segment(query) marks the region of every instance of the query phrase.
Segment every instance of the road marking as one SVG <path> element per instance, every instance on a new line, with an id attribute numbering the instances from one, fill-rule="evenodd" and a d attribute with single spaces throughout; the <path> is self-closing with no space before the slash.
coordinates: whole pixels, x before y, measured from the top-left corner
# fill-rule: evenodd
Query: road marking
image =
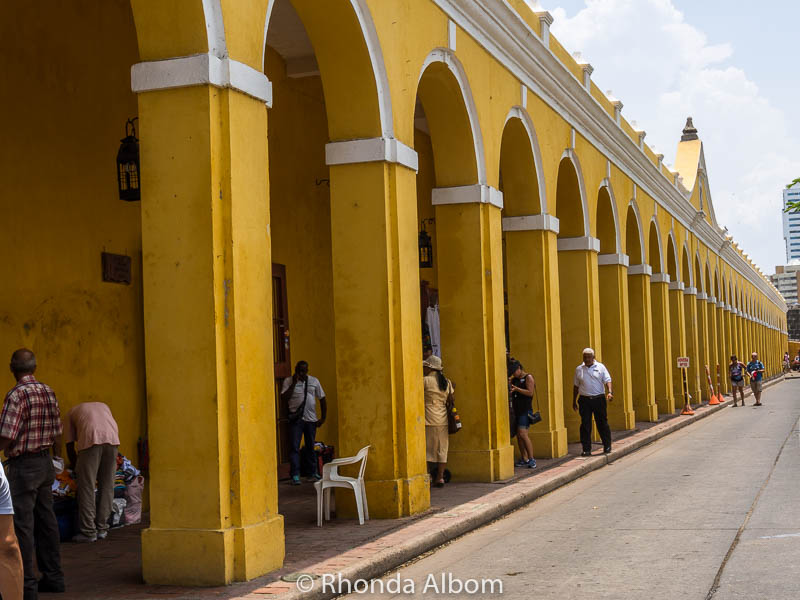
<path id="1" fill-rule="evenodd" d="M 768 536 L 764 536 L 757 538 L 760 539 L 774 539 L 781 538 L 800 537 L 800 533 L 794 533 L 790 534 L 781 534 Z"/>

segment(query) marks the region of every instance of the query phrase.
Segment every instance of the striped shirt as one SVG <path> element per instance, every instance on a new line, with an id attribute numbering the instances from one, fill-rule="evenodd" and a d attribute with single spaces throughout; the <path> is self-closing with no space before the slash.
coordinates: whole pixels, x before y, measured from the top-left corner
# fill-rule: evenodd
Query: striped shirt
<path id="1" fill-rule="evenodd" d="M 13 440 L 6 450 L 6 456 L 10 458 L 26 453 L 33 453 L 48 449 L 53 445 L 57 437 L 62 434 L 62 425 L 58 402 L 54 393 L 50 387 L 37 381 L 32 375 L 24 375 L 6 396 L 0 418 L 0 437 Z"/>

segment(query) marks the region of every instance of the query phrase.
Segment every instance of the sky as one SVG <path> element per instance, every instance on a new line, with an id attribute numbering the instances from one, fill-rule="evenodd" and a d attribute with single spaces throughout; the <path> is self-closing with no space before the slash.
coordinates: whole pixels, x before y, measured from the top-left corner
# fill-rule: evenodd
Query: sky
<path id="1" fill-rule="evenodd" d="M 665 163 L 673 165 L 677 146 L 687 116 L 691 116 L 703 143 L 711 195 L 718 224 L 726 226 L 740 246 L 765 273 L 774 273 L 775 266 L 786 263 L 781 220 L 782 188 L 800 175 L 800 77 L 797 73 L 800 17 L 800 2 L 793 0 L 762 0 L 759 4 L 737 0 L 540 0 L 540 5 L 555 17 L 551 31 L 570 52 L 579 51 L 594 68 L 592 80 L 624 103 L 623 115 L 648 133 L 644 141 L 665 156 Z"/>

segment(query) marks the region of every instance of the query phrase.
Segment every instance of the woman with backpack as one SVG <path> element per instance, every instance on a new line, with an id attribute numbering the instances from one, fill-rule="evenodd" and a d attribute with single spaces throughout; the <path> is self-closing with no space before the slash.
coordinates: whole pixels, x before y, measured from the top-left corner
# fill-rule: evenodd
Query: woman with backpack
<path id="1" fill-rule="evenodd" d="M 746 365 L 740 361 L 738 359 L 736 355 L 732 355 L 730 359 L 729 368 L 733 399 L 733 406 L 737 407 L 737 398 L 736 391 L 738 389 L 741 396 L 742 406 L 745 406 L 744 395 L 744 374 L 746 371 Z"/>
<path id="2" fill-rule="evenodd" d="M 532 399 L 534 394 L 535 384 L 533 376 L 525 372 L 520 362 L 516 361 L 511 365 L 512 374 L 509 380 L 509 389 L 511 394 L 513 407 L 516 419 L 517 435 L 521 459 L 515 463 L 515 467 L 536 468 L 536 462 L 533 456 L 533 447 L 528 435 L 528 431 L 531 424 L 528 416 L 532 409 Z"/>
<path id="3" fill-rule="evenodd" d="M 433 478 L 435 487 L 443 487 L 445 483 L 444 475 L 449 445 L 447 410 L 448 398 L 454 393 L 454 388 L 451 382 L 444 376 L 442 362 L 438 356 L 432 355 L 423 361 L 426 445 L 426 459 L 430 467 L 432 463 L 436 465 L 436 474 Z"/>

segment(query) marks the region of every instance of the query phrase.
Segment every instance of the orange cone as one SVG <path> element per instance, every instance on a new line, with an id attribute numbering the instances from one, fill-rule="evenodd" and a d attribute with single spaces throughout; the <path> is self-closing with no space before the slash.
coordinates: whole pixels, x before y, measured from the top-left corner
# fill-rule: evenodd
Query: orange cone
<path id="1" fill-rule="evenodd" d="M 713 384 L 711 379 L 710 372 L 708 365 L 705 365 L 705 369 L 709 388 L 709 400 L 708 405 L 711 406 L 721 404 L 715 392 Z"/>
<path id="2" fill-rule="evenodd" d="M 685 404 L 680 414 L 683 415 L 694 415 L 695 411 L 693 410 L 689 404 Z"/>

